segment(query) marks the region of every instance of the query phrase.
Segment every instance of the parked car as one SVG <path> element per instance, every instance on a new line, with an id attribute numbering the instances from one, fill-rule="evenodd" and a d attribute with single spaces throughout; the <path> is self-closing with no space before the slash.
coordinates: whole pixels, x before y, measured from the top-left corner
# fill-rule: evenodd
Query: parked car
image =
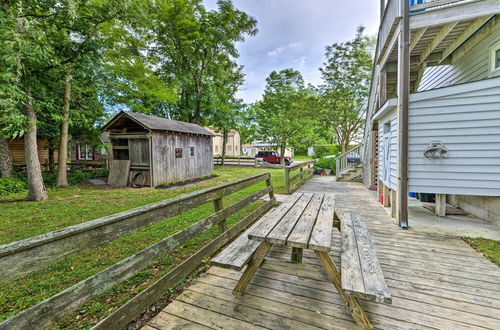
<path id="1" fill-rule="evenodd" d="M 262 159 L 262 160 L 272 164 L 280 164 L 280 158 L 279 154 L 275 151 L 260 151 L 256 154 L 255 158 L 258 159 Z M 292 162 L 291 158 L 286 156 L 285 155 L 284 160 L 286 166 L 290 165 Z"/>

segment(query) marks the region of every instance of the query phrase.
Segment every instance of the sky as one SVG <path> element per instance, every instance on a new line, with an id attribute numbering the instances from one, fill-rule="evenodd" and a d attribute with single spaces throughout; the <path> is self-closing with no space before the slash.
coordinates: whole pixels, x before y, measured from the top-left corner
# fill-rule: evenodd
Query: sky
<path id="1" fill-rule="evenodd" d="M 265 87 L 265 78 L 274 70 L 293 68 L 301 72 L 307 84 L 317 85 L 322 81 L 319 69 L 324 60 L 324 51 L 326 46 L 338 42 L 346 41 L 354 38 L 357 26 L 362 25 L 366 27 L 366 34 L 375 35 L 378 29 L 379 19 L 379 0 L 233 0 L 234 6 L 252 16 L 258 21 L 257 27 L 259 31 L 255 36 L 247 37 L 245 41 L 237 45 L 240 55 L 236 62 L 244 66 L 245 82 L 236 96 L 243 99 L 248 104 L 260 99 Z M 217 9 L 216 0 L 203 0 L 207 9 Z"/>

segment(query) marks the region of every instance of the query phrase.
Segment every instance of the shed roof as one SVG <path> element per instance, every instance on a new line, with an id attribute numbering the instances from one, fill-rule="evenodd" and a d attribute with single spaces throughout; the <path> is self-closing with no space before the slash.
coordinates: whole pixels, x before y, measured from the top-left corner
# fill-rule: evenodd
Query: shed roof
<path id="1" fill-rule="evenodd" d="M 173 120 L 146 114 L 139 113 L 128 111 L 123 111 L 118 114 L 109 122 L 103 127 L 103 131 L 104 130 L 108 129 L 116 119 L 123 116 L 127 116 L 141 125 L 150 130 L 157 130 L 177 132 L 190 134 L 194 134 L 211 136 L 215 135 L 212 132 L 196 124 Z"/>

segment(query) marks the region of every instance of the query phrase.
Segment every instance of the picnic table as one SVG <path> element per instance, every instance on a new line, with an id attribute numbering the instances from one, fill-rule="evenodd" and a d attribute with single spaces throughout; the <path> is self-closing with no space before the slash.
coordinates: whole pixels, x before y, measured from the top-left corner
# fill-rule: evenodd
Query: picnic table
<path id="1" fill-rule="evenodd" d="M 392 302 L 382 271 L 379 264 L 366 226 L 358 214 L 350 213 L 336 214 L 335 209 L 335 198 L 334 194 L 316 193 L 298 193 L 293 195 L 285 202 L 270 211 L 212 260 L 212 264 L 239 270 L 246 268 L 233 291 L 237 295 L 242 295 L 253 277 L 262 264 L 267 254 L 273 245 L 292 247 L 291 258 L 291 263 L 301 263 L 304 249 L 312 250 L 319 259 L 326 274 L 333 284 L 343 300 L 358 326 L 369 328 L 373 327 L 365 312 L 358 302 L 357 297 L 377 302 L 388 303 Z M 340 235 L 342 243 L 341 266 L 341 272 L 329 253 L 332 245 L 332 235 L 334 230 L 341 231 Z"/>

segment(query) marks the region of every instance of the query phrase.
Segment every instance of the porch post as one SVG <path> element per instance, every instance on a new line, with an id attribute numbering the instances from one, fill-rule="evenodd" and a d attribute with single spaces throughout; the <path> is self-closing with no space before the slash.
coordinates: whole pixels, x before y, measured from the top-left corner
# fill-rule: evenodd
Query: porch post
<path id="1" fill-rule="evenodd" d="M 409 19 L 409 4 L 408 0 L 401 0 L 402 16 L 402 29 L 399 38 L 398 61 L 398 151 L 399 155 L 398 160 L 398 174 L 396 206 L 397 208 L 397 220 L 400 227 L 404 229 L 408 229 L 408 118 L 410 78 L 410 55 L 409 46 L 410 42 Z"/>

